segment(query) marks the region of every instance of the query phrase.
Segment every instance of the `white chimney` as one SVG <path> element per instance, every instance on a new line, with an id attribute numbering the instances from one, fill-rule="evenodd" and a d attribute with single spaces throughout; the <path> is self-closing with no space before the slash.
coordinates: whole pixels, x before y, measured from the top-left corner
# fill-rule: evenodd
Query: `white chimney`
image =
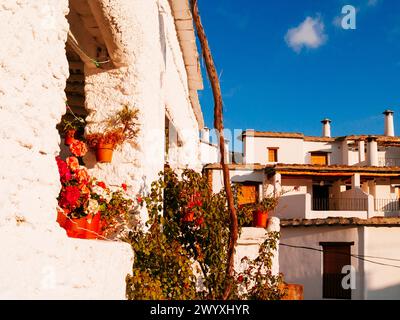
<path id="1" fill-rule="evenodd" d="M 208 143 L 210 142 L 210 129 L 206 127 L 204 127 L 201 131 L 201 141 Z"/>
<path id="2" fill-rule="evenodd" d="M 394 123 L 393 116 L 394 112 L 390 110 L 387 110 L 382 113 L 385 115 L 385 126 L 384 135 L 387 136 L 393 137 L 395 135 L 394 130 Z"/>
<path id="3" fill-rule="evenodd" d="M 375 137 L 368 137 L 367 140 L 368 144 L 367 146 L 368 164 L 371 166 L 377 166 L 379 165 L 378 160 L 378 151 L 377 138 Z"/>
<path id="4" fill-rule="evenodd" d="M 326 118 L 320 122 L 323 124 L 322 135 L 324 137 L 331 137 L 331 120 Z"/>

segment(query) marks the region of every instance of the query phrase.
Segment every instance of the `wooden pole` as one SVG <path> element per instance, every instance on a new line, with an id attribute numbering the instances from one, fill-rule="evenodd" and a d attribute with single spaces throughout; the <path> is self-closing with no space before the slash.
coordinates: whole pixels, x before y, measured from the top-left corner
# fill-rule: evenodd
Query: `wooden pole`
<path id="1" fill-rule="evenodd" d="M 223 178 L 230 216 L 230 234 L 228 248 L 226 275 L 224 292 L 222 298 L 225 300 L 229 298 L 232 287 L 232 279 L 234 271 L 234 258 L 235 248 L 238 237 L 238 221 L 231 187 L 230 174 L 225 155 L 225 142 L 223 130 L 223 103 L 219 79 L 205 32 L 201 20 L 197 4 L 197 0 L 191 0 L 191 7 L 193 18 L 196 28 L 206 66 L 207 73 L 212 87 L 214 102 L 214 126 L 217 131 L 219 138 L 219 148 L 221 157 L 221 161 L 220 161 L 223 172 Z"/>

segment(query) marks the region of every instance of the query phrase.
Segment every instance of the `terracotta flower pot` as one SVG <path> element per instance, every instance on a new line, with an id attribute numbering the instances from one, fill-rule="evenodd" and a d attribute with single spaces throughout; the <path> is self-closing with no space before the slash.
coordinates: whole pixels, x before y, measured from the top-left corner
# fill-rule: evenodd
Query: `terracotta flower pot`
<path id="1" fill-rule="evenodd" d="M 304 289 L 303 285 L 297 284 L 281 284 L 280 286 L 279 284 L 279 289 L 286 292 L 284 297 L 282 297 L 282 300 L 303 300 L 304 298 Z"/>
<path id="2" fill-rule="evenodd" d="M 267 228 L 268 214 L 269 216 L 268 211 L 256 210 L 253 214 L 253 226 L 255 227 L 262 228 Z"/>
<path id="3" fill-rule="evenodd" d="M 61 211 L 58 211 L 57 216 L 57 220 L 56 220 L 62 228 L 65 224 L 68 219 L 65 213 Z"/>
<path id="4" fill-rule="evenodd" d="M 64 143 L 67 147 L 68 146 L 75 140 L 74 135 L 75 137 L 76 130 L 72 129 L 73 130 L 68 130 L 66 133 Z"/>
<path id="5" fill-rule="evenodd" d="M 110 163 L 112 160 L 112 158 L 114 147 L 112 144 L 98 144 L 96 150 L 96 158 L 98 162 L 106 163 Z"/>
<path id="6" fill-rule="evenodd" d="M 88 222 L 86 217 L 82 217 L 84 218 L 74 218 L 66 220 L 64 227 L 67 231 L 67 235 L 72 238 L 78 238 L 85 239 L 86 237 L 86 231 Z"/>
<path id="7" fill-rule="evenodd" d="M 100 213 L 97 213 L 97 214 L 90 218 L 87 218 L 87 224 L 86 239 L 98 239 L 101 234 L 102 225 Z"/>

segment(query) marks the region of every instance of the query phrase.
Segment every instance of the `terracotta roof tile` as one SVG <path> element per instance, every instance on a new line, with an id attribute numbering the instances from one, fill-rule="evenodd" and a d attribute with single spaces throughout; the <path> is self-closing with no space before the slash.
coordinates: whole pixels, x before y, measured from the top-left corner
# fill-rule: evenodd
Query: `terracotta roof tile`
<path id="1" fill-rule="evenodd" d="M 302 227 L 325 226 L 379 226 L 396 227 L 400 227 L 400 217 L 375 217 L 364 219 L 354 217 L 350 218 L 336 217 L 330 217 L 322 219 L 281 219 L 280 224 L 282 228 L 289 227 Z"/>

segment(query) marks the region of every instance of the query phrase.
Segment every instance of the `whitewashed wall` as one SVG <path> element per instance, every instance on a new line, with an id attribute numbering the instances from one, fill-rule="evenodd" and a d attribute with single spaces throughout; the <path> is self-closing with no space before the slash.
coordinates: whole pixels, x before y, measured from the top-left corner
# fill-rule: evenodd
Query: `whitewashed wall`
<path id="1" fill-rule="evenodd" d="M 317 251 L 280 246 L 279 259 L 280 270 L 284 275 L 285 282 L 304 285 L 304 300 L 322 300 L 322 283 L 323 267 L 322 252 Z M 361 232 L 358 228 L 352 227 L 287 227 L 281 229 L 281 243 L 290 245 L 310 247 L 321 250 L 320 242 L 356 242 L 351 248 L 351 253 L 356 254 L 363 254 L 362 238 Z M 363 299 L 364 295 L 362 265 L 358 259 L 352 258 L 351 262 L 356 271 L 356 288 L 351 295 L 353 300 Z"/>
<path id="2" fill-rule="evenodd" d="M 234 183 L 245 182 L 247 181 L 258 182 L 262 184 L 264 178 L 264 174 L 263 171 L 241 170 L 230 170 L 230 174 L 231 180 Z M 213 191 L 216 193 L 220 192 L 224 185 L 223 180 L 223 175 L 222 170 L 212 170 L 212 175 Z"/>
<path id="3" fill-rule="evenodd" d="M 0 117 L 3 123 L 0 129 L 0 146 L 7 150 L 0 159 L 0 259 L 1 263 L 0 282 L 0 297 L 4 299 L 125 299 L 125 275 L 130 272 L 132 264 L 132 250 L 128 244 L 86 240 L 69 239 L 56 222 L 56 212 L 57 198 L 60 189 L 59 176 L 54 157 L 58 154 L 60 139 L 56 127 L 65 111 L 65 95 L 64 90 L 68 73 L 65 45 L 69 26 L 65 17 L 68 11 L 68 1 L 42 0 L 44 1 L 9 1 L 1 3 L 0 18 L 0 27 L 2 31 L 2 46 L 0 50 Z"/>
<path id="4" fill-rule="evenodd" d="M 204 142 L 200 142 L 200 147 L 201 161 L 202 165 L 217 163 L 219 162 L 219 157 L 220 159 L 219 152 L 219 147 L 215 145 L 213 145 L 209 143 Z"/>
<path id="5" fill-rule="evenodd" d="M 366 299 L 400 300 L 400 268 L 398 268 L 376 264 L 366 262 L 364 268 L 365 293 Z M 391 228 L 385 227 L 365 227 L 365 255 L 371 257 L 379 257 L 376 259 L 368 259 L 382 263 L 400 266 L 399 260 L 400 256 L 400 227 L 395 227 Z M 388 258 L 386 259 L 378 259 L 380 258 Z"/>
<path id="6" fill-rule="evenodd" d="M 264 164 L 268 164 L 268 147 L 279 148 L 278 153 L 278 162 L 291 164 L 298 163 L 304 163 L 305 159 L 303 152 L 303 140 L 301 139 L 278 138 L 256 137 L 249 137 L 245 136 L 243 143 L 244 143 L 245 160 L 247 164 L 256 163 Z"/>
<path id="7" fill-rule="evenodd" d="M 185 65 L 177 36 L 173 17 L 167 0 L 106 0 L 107 15 L 114 17 L 115 28 L 121 32 L 121 42 L 117 44 L 123 48 L 126 59 L 126 66 L 107 70 L 85 69 L 85 81 L 86 107 L 89 111 L 87 133 L 94 132 L 102 128 L 102 121 L 121 108 L 126 103 L 136 106 L 139 110 L 140 133 L 137 141 L 138 149 L 126 143 L 114 153 L 113 163 L 96 163 L 93 151 L 86 156 L 85 161 L 93 174 L 112 185 L 127 183 L 132 194 L 149 191 L 151 183 L 158 178 L 158 173 L 163 170 L 165 161 L 165 119 L 167 115 L 182 143 L 179 147 L 172 140 L 169 158 L 169 163 L 172 168 L 179 169 L 186 167 L 201 170 L 199 141 L 199 128 L 190 102 Z M 142 219 L 146 220 L 146 212 L 142 211 Z"/>
<path id="8" fill-rule="evenodd" d="M 400 227 L 384 227 L 313 227 L 281 228 L 281 243 L 299 246 L 305 246 L 320 249 L 319 242 L 356 242 L 351 248 L 351 254 L 364 256 L 368 262 L 352 257 L 351 263 L 356 268 L 356 288 L 352 294 L 352 299 L 385 299 L 400 300 L 400 269 L 392 266 L 385 266 L 380 263 L 398 266 L 399 252 L 396 248 L 400 247 Z M 311 300 L 322 300 L 322 253 L 316 251 L 285 247 L 281 245 L 279 255 L 280 270 L 284 275 L 287 282 L 304 284 L 304 298 Z"/>

